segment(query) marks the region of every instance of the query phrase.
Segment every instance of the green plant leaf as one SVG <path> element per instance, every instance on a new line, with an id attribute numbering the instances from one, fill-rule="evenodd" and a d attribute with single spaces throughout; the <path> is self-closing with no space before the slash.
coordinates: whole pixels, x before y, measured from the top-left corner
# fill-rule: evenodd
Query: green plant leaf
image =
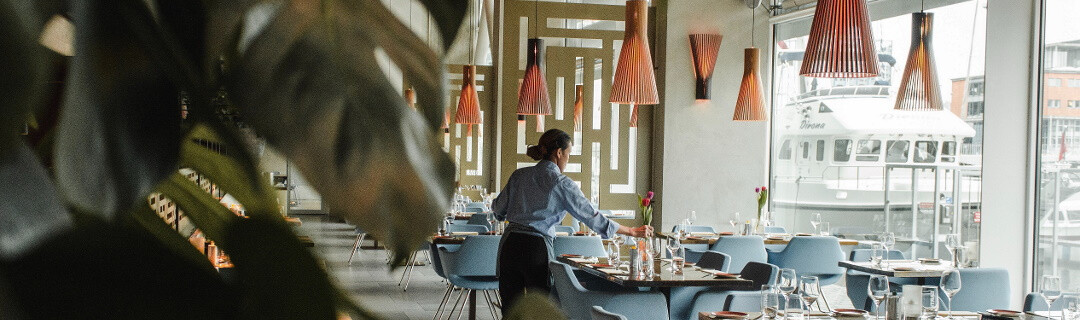
<path id="1" fill-rule="evenodd" d="M 104 1 L 76 1 L 71 3 L 73 20 L 78 31 L 75 37 L 75 50 L 78 54 L 71 58 L 70 72 L 65 84 L 64 103 L 59 123 L 55 154 L 56 177 L 62 192 L 72 205 L 84 211 L 110 217 L 137 204 L 163 179 L 175 171 L 178 159 L 180 135 L 178 97 L 179 90 L 172 79 L 177 78 L 175 67 L 162 68 L 164 58 L 151 58 L 152 52 L 138 41 L 147 39 L 145 35 L 139 36 L 127 22 L 136 10 L 129 0 L 120 4 Z"/>
<path id="2" fill-rule="evenodd" d="M 198 124 L 193 127 L 188 136 L 181 145 L 181 166 L 189 167 L 206 176 L 212 181 L 238 200 L 246 209 L 254 214 L 267 213 L 280 217 L 278 204 L 274 201 L 275 197 L 268 182 L 262 179 L 258 170 L 258 165 L 242 143 L 238 132 L 234 129 L 224 125 L 220 125 L 213 129 L 206 124 Z M 208 148 L 196 141 L 209 142 L 223 147 L 228 153 L 228 155 Z"/>
<path id="3" fill-rule="evenodd" d="M 10 259 L 18 257 L 40 245 L 51 237 L 72 228 L 72 220 L 67 210 L 62 206 L 62 202 L 45 170 L 38 162 L 31 149 L 22 143 L 16 143 L 12 149 L 0 153 L 0 193 L 0 258 Z"/>
<path id="4" fill-rule="evenodd" d="M 386 241 L 400 261 L 425 241 L 436 228 L 452 191 L 453 165 L 448 156 L 434 140 L 434 135 L 417 113 L 406 106 L 403 99 L 383 75 L 375 60 L 374 47 L 346 23 L 339 21 L 362 17 L 355 6 L 330 7 L 312 11 L 293 5 L 284 9 L 246 51 L 243 57 L 233 66 L 230 81 L 230 93 L 248 122 L 272 145 L 290 158 L 321 195 L 327 208 Z M 329 12 L 333 14 L 306 17 L 313 12 Z"/>
<path id="5" fill-rule="evenodd" d="M 0 64 L 18 67 L 19 72 L 6 72 L 0 75 L 0 153 L 15 149 L 17 134 L 21 132 L 31 110 L 38 103 L 37 99 L 42 92 L 45 82 L 46 67 L 43 48 L 35 42 L 37 34 L 31 32 L 39 28 L 31 27 L 23 14 L 33 16 L 25 11 L 31 10 L 25 3 L 0 1 L 0 49 Z"/>
<path id="6" fill-rule="evenodd" d="M 419 0 L 426 7 L 439 28 L 439 31 L 442 37 L 442 42 L 444 46 L 443 51 L 448 50 L 456 38 L 469 6 L 468 0 Z"/>
<path id="7" fill-rule="evenodd" d="M 224 237 L 226 225 L 240 218 L 226 208 L 218 201 L 183 175 L 177 172 L 164 181 L 158 186 L 158 190 L 164 194 L 186 213 L 193 223 L 199 227 L 208 238 L 216 240 Z"/>
<path id="8" fill-rule="evenodd" d="M 201 268 L 205 272 L 209 274 L 218 275 L 208 258 L 199 251 L 189 242 L 174 229 L 172 228 L 151 209 L 146 206 L 137 206 L 131 212 L 132 220 L 146 230 L 149 234 L 153 236 L 170 251 L 178 257 L 187 260 L 188 264 L 196 268 Z"/>
<path id="9" fill-rule="evenodd" d="M 556 306 L 552 302 L 547 296 L 537 293 L 527 293 L 518 299 L 517 303 L 513 306 L 505 317 L 506 320 L 551 320 L 566 319 L 561 310 Z"/>

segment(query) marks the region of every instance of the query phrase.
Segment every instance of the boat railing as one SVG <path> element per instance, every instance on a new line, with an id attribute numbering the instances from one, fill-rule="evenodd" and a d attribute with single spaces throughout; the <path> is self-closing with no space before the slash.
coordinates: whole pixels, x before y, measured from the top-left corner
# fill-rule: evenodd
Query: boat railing
<path id="1" fill-rule="evenodd" d="M 889 96 L 889 87 L 885 86 L 855 86 L 853 87 L 840 87 L 815 90 L 798 95 L 797 101 L 816 97 L 831 97 L 854 96 Z"/>
<path id="2" fill-rule="evenodd" d="M 981 202 L 981 171 L 981 166 L 939 165 L 887 164 L 884 168 L 885 172 L 883 194 L 886 232 L 892 232 L 893 210 L 891 200 L 894 191 L 905 191 L 893 189 L 893 178 L 907 180 L 910 196 L 909 217 L 902 217 L 902 211 L 895 213 L 895 219 L 910 219 L 910 235 L 919 235 L 919 218 L 920 212 L 932 213 L 933 231 L 929 234 L 933 257 L 939 257 L 938 239 L 941 232 L 942 211 L 949 210 L 955 215 L 961 212 L 965 203 Z M 962 233 L 961 219 L 953 218 L 949 223 L 954 233 Z M 932 182 L 932 186 L 920 186 L 920 183 Z M 917 249 L 913 247 L 911 254 L 917 257 Z M 910 174 L 893 172 L 909 170 Z M 926 181 L 926 175 L 932 175 L 932 180 Z"/>

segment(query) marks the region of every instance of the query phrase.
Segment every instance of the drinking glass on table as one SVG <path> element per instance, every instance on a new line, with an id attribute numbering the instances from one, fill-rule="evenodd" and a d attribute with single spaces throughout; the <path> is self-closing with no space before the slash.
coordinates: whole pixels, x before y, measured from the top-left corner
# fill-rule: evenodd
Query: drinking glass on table
<path id="1" fill-rule="evenodd" d="M 664 249 L 663 239 L 659 237 L 652 237 L 651 240 L 650 247 L 653 260 L 654 259 L 659 259 Z"/>
<path id="2" fill-rule="evenodd" d="M 948 318 L 952 320 L 952 309 L 951 305 L 953 298 L 961 289 L 961 278 L 958 269 L 952 268 L 954 269 L 945 270 L 941 276 L 939 286 L 949 299 L 947 306 L 948 308 Z"/>
<path id="3" fill-rule="evenodd" d="M 681 247 L 673 252 L 672 258 L 671 269 L 674 274 L 682 274 L 683 269 L 685 264 L 685 248 Z"/>
<path id="4" fill-rule="evenodd" d="M 959 263 L 957 263 L 957 255 L 956 250 L 962 247 L 961 240 L 959 234 L 947 234 L 944 242 L 945 246 L 951 255 L 954 263 L 954 267 L 960 267 Z"/>
<path id="5" fill-rule="evenodd" d="M 938 313 L 938 288 L 933 286 L 922 286 L 922 314 L 920 318 L 932 320 L 936 318 Z"/>
<path id="6" fill-rule="evenodd" d="M 620 248 L 618 242 L 613 241 L 608 244 L 607 251 L 608 259 L 608 264 L 618 269 L 621 263 L 620 256 Z"/>
<path id="7" fill-rule="evenodd" d="M 806 309 L 809 315 L 812 306 L 816 303 L 820 295 L 820 285 L 818 277 L 814 276 L 802 276 L 800 279 L 800 293 Z"/>
<path id="8" fill-rule="evenodd" d="M 1071 296 L 1063 296 L 1060 298 L 1061 302 L 1062 312 L 1062 320 L 1075 320 L 1080 319 L 1080 297 L 1069 295 Z"/>
<path id="9" fill-rule="evenodd" d="M 881 234 L 881 241 L 885 248 L 886 252 L 886 257 L 889 252 L 895 244 L 896 241 L 895 234 L 891 232 L 888 232 Z M 888 258 L 884 259 L 886 266 L 888 265 Z"/>
<path id="10" fill-rule="evenodd" d="M 794 269 L 786 268 L 780 270 L 778 277 L 777 285 L 780 292 L 784 294 L 785 300 L 791 300 L 792 294 L 797 288 L 798 284 L 798 280 Z"/>
<path id="11" fill-rule="evenodd" d="M 790 320 L 809 320 L 809 313 L 805 312 L 802 305 L 802 300 L 800 294 L 790 294 L 785 296 L 784 309 L 784 318 Z"/>
<path id="12" fill-rule="evenodd" d="M 822 222 L 822 218 L 820 213 L 816 213 L 812 215 L 810 222 L 814 229 L 816 235 L 820 233 L 819 228 L 819 226 Z"/>
<path id="13" fill-rule="evenodd" d="M 761 294 L 762 299 L 761 303 L 762 307 L 762 315 L 764 320 L 771 320 L 776 318 L 783 299 L 782 294 L 778 291 L 776 287 L 769 285 L 762 285 Z"/>
<path id="14" fill-rule="evenodd" d="M 879 268 L 882 266 L 882 262 L 886 256 L 886 251 L 883 245 L 879 244 L 871 244 L 871 255 L 870 262 L 874 268 Z"/>
<path id="15" fill-rule="evenodd" d="M 488 213 L 486 217 L 487 220 L 491 229 L 490 231 L 494 234 L 498 234 L 497 228 L 498 226 L 497 224 L 498 222 L 494 214 L 495 213 Z"/>
<path id="16" fill-rule="evenodd" d="M 697 221 L 697 217 L 696 212 L 697 211 L 691 210 L 687 220 L 688 225 L 692 225 L 693 223 Z"/>
<path id="17" fill-rule="evenodd" d="M 1048 306 L 1047 311 L 1050 312 L 1050 306 L 1052 306 L 1055 300 L 1061 297 L 1061 287 L 1060 278 L 1056 276 L 1050 275 L 1044 275 L 1041 280 L 1040 291 L 1044 298 L 1047 302 Z"/>
<path id="18" fill-rule="evenodd" d="M 831 235 L 831 231 L 830 224 L 829 222 L 821 222 L 819 226 L 820 226 L 820 235 L 823 236 L 827 236 Z"/>
<path id="19" fill-rule="evenodd" d="M 871 275 L 868 284 L 868 295 L 872 298 L 876 314 L 875 317 L 880 317 L 882 313 L 881 308 L 881 304 L 890 292 L 889 282 L 887 277 L 883 275 Z"/>
<path id="20" fill-rule="evenodd" d="M 740 216 L 739 212 L 734 212 L 733 217 L 729 220 L 729 224 L 731 225 L 733 229 L 733 233 L 737 233 L 741 230 L 738 230 L 738 225 L 741 220 L 740 220 L 739 216 Z"/>
<path id="21" fill-rule="evenodd" d="M 678 239 L 674 238 L 668 238 L 667 242 L 667 246 L 666 248 L 669 254 L 668 256 L 674 258 L 677 250 L 678 252 L 681 248 L 681 244 Z"/>

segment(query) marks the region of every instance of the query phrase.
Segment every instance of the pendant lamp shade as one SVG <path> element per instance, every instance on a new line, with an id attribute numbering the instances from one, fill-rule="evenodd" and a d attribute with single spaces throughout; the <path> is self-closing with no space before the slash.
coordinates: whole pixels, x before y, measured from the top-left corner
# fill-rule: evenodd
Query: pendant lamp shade
<path id="1" fill-rule="evenodd" d="M 455 116 L 455 123 L 469 125 L 467 132 L 471 135 L 472 125 L 481 123 L 478 97 L 475 85 L 475 66 L 466 64 L 463 68 L 463 75 L 462 86 Z"/>
<path id="2" fill-rule="evenodd" d="M 759 48 L 745 48 L 744 69 L 744 73 L 737 100 L 733 120 L 738 121 L 766 121 L 767 117 L 763 99 L 762 83 L 758 71 Z"/>
<path id="3" fill-rule="evenodd" d="M 817 4 L 801 69 L 800 75 L 810 77 L 837 78 L 857 78 L 876 77 L 879 72 L 878 60 L 870 27 L 870 20 L 865 0 L 819 0 Z"/>
<path id="4" fill-rule="evenodd" d="M 713 73 L 720 45 L 722 40 L 722 36 L 717 34 L 689 34 L 693 68 L 695 73 L 696 83 L 696 99 L 701 100 L 710 100 L 710 95 L 709 84 Z"/>
<path id="5" fill-rule="evenodd" d="M 940 90 L 938 85 L 936 69 L 932 52 L 932 33 L 933 13 L 918 12 L 912 14 L 912 40 L 908 58 L 900 85 L 895 107 L 898 110 L 920 111 L 935 110 L 943 110 L 943 105 Z"/>
<path id="6" fill-rule="evenodd" d="M 548 115 L 552 114 L 545 77 L 543 72 L 544 66 L 542 59 L 545 51 L 544 44 L 542 39 L 528 39 L 527 63 L 522 83 L 519 89 L 517 114 L 522 115 Z"/>
<path id="7" fill-rule="evenodd" d="M 444 133 L 448 133 L 450 132 L 449 128 L 450 118 L 449 110 L 444 111 L 444 119 L 441 128 L 444 132 Z"/>
<path id="8" fill-rule="evenodd" d="M 609 101 L 614 103 L 651 105 L 659 103 L 651 53 L 646 35 L 648 12 L 647 0 L 630 0 L 626 2 L 625 34 L 615 72 Z"/>
<path id="9" fill-rule="evenodd" d="M 414 109 L 416 109 L 416 105 L 417 99 L 415 92 L 415 90 L 411 88 L 406 88 L 404 92 L 403 96 L 408 106 Z"/>
<path id="10" fill-rule="evenodd" d="M 576 85 L 575 91 L 574 114 L 574 132 L 582 132 L 583 101 L 583 93 L 584 85 Z"/>

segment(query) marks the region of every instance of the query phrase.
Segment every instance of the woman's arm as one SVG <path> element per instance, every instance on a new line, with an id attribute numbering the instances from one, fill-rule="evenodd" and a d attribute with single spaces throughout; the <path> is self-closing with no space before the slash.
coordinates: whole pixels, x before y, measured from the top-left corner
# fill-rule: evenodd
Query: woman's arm
<path id="1" fill-rule="evenodd" d="M 576 219 L 583 222 L 591 228 L 607 238 L 616 233 L 637 237 L 646 237 L 652 235 L 652 226 L 643 226 L 635 228 L 624 226 L 600 214 L 584 196 L 580 188 L 569 179 L 564 179 L 559 188 L 565 199 L 567 206 L 567 211 Z"/>
<path id="2" fill-rule="evenodd" d="M 647 225 L 634 228 L 620 225 L 617 233 L 634 237 L 651 237 L 653 233 L 653 227 Z"/>

